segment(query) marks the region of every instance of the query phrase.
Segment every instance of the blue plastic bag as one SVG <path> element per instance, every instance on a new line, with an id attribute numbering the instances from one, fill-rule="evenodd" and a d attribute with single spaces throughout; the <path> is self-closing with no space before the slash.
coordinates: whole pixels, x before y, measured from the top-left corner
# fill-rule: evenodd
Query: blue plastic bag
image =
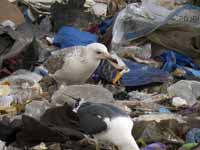
<path id="1" fill-rule="evenodd" d="M 165 71 L 146 65 L 137 63 L 132 61 L 127 60 L 125 61 L 124 61 L 127 66 L 130 70 L 128 73 L 124 74 L 121 80 L 122 85 L 127 86 L 140 86 L 147 85 L 153 83 L 161 83 L 165 82 L 169 80 L 169 74 Z"/>
<path id="2" fill-rule="evenodd" d="M 146 65 L 137 63 L 130 60 L 123 60 L 126 65 L 130 70 L 129 72 L 124 74 L 120 80 L 122 86 L 130 87 L 147 85 L 153 83 L 162 83 L 168 81 L 170 78 L 169 73 L 160 69 L 156 68 Z M 116 74 L 116 69 L 112 68 L 112 66 L 108 64 L 110 63 L 102 62 L 95 72 L 92 77 L 95 81 L 98 78 L 105 80 L 109 82 L 112 82 Z"/>
<path id="3" fill-rule="evenodd" d="M 161 55 L 160 57 L 162 62 L 164 63 L 162 67 L 162 70 L 170 72 L 173 72 L 174 70 L 178 68 L 178 69 L 182 69 L 182 70 L 186 71 L 187 75 L 194 76 L 200 78 L 200 69 L 198 65 L 197 65 L 193 62 L 192 58 L 189 57 L 174 51 L 167 51 L 162 54 Z"/>
<path id="4" fill-rule="evenodd" d="M 98 39 L 97 35 L 88 32 L 82 31 L 81 31 L 78 29 L 71 26 L 64 26 L 66 27 L 62 27 L 54 37 L 53 44 L 61 48 L 65 48 L 75 46 L 84 46 L 89 44 L 94 43 L 98 41 Z"/>

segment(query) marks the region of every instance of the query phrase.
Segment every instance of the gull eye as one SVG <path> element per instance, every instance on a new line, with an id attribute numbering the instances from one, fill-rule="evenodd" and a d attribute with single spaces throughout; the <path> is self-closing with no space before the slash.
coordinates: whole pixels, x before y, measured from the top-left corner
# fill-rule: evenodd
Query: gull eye
<path id="1" fill-rule="evenodd" d="M 95 52 L 98 54 L 101 54 L 101 52 L 99 51 Z"/>

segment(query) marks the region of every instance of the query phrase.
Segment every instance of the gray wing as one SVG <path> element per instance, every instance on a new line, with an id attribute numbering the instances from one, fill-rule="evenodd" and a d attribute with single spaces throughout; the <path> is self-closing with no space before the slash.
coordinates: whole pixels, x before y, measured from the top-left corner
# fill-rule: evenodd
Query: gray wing
<path id="1" fill-rule="evenodd" d="M 50 56 L 44 64 L 44 66 L 49 72 L 49 73 L 53 74 L 58 70 L 62 68 L 64 63 L 65 57 L 70 57 L 68 58 L 78 55 L 82 55 L 83 51 L 83 49 L 86 47 L 82 46 L 76 46 L 74 47 L 66 48 L 52 52 L 51 56 Z"/>
<path id="2" fill-rule="evenodd" d="M 55 54 L 57 55 L 51 55 L 48 59 L 44 64 L 44 66 L 48 71 L 49 73 L 53 74 L 58 70 L 62 68 L 64 63 L 64 59 L 65 55 L 59 54 Z"/>
<path id="3" fill-rule="evenodd" d="M 103 117 L 96 112 L 92 110 L 94 109 L 92 108 L 93 109 L 87 108 L 83 109 L 79 109 L 78 114 L 81 128 L 86 134 L 93 135 L 101 132 L 106 130 L 107 129 L 107 125 L 105 121 L 104 123 Z"/>
<path id="4" fill-rule="evenodd" d="M 102 104 L 98 104 L 101 105 L 103 107 L 107 108 L 105 109 L 109 111 L 109 114 L 113 115 L 109 117 L 113 117 L 120 116 L 128 117 L 128 114 L 119 108 L 111 104 L 106 104 L 100 103 Z"/>

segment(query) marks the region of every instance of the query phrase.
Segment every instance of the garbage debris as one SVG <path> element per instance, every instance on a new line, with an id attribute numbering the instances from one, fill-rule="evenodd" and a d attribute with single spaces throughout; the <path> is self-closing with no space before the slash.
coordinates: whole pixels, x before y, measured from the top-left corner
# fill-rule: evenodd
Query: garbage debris
<path id="1" fill-rule="evenodd" d="M 5 142 L 1 141 L 0 142 L 0 148 L 1 150 L 5 150 L 6 146 Z"/>
<path id="2" fill-rule="evenodd" d="M 129 92 L 128 94 L 130 97 L 130 99 L 141 100 L 145 101 L 149 101 L 152 100 L 152 96 L 149 94 L 137 91 L 131 91 L 133 92 Z"/>
<path id="3" fill-rule="evenodd" d="M 67 26 L 66 27 L 62 27 L 55 36 L 51 39 L 53 44 L 61 48 L 65 48 L 75 46 L 85 46 L 89 44 L 94 43 L 98 41 L 98 37 L 95 35 L 88 32 L 84 32 L 77 29 L 73 27 Z M 49 37 L 48 39 L 50 40 Z"/>
<path id="4" fill-rule="evenodd" d="M 184 144 L 179 150 L 189 150 L 194 149 L 200 147 L 198 145 L 200 144 L 196 143 L 186 143 L 188 144 Z"/>
<path id="5" fill-rule="evenodd" d="M 53 25 L 53 31 L 55 31 L 57 32 L 61 27 L 66 26 L 71 26 L 76 27 L 80 29 L 88 29 L 88 27 L 98 20 L 96 16 L 91 14 L 90 12 L 86 12 L 84 6 L 85 0 L 69 0 L 67 4 L 55 3 L 52 5 L 51 9 L 51 13 Z M 66 15 L 63 15 L 64 14 Z"/>
<path id="6" fill-rule="evenodd" d="M 159 150 L 166 150 L 166 148 L 167 148 L 165 144 L 159 143 L 155 143 L 148 145 L 143 148 L 143 150 L 156 150 L 154 149 Z"/>
<path id="7" fill-rule="evenodd" d="M 25 112 L 24 114 L 38 120 L 40 120 L 40 118 L 45 112 L 45 111 L 51 107 L 49 103 L 47 102 L 49 101 L 44 100 L 42 101 L 33 101 L 25 106 Z"/>
<path id="8" fill-rule="evenodd" d="M 160 113 L 171 113 L 170 110 L 164 107 L 161 107 L 159 110 Z"/>
<path id="9" fill-rule="evenodd" d="M 174 97 L 172 100 L 172 105 L 178 108 L 179 107 L 187 106 L 188 105 L 186 100 L 179 97 Z"/>
<path id="10" fill-rule="evenodd" d="M 101 22 L 98 26 L 99 30 L 100 30 L 101 34 L 105 34 L 108 28 L 111 27 L 114 21 L 114 18 L 111 18 L 107 19 Z"/>
<path id="11" fill-rule="evenodd" d="M 1 70 L 0 71 L 0 78 L 5 77 L 11 74 L 19 69 L 31 69 L 37 61 L 39 57 L 38 55 L 38 51 L 32 47 L 33 37 L 32 33 L 28 30 L 30 29 L 23 25 L 22 25 L 15 31 L 14 31 L 10 28 L 4 27 L 0 28 L 0 43 L 1 49 L 0 66 Z"/>
<path id="12" fill-rule="evenodd" d="M 83 98 L 86 102 L 110 104 L 120 108 L 129 115 L 134 124 L 132 132 L 137 144 L 141 150 L 200 150 L 199 134 L 200 122 L 199 118 L 200 114 L 199 90 L 200 74 L 200 3 L 196 0 L 20 0 L 1 0 L 0 5 L 0 134 L 0 149 L 5 150 L 33 149 L 38 150 L 92 150 L 98 147 L 91 137 L 86 137 L 82 129 L 81 120 L 74 111 Z M 99 145 L 100 149 L 109 150 L 120 144 L 100 141 Z M 106 116 L 105 112 L 113 112 L 109 107 L 100 118 Z M 103 120 L 99 119 L 101 123 L 106 124 Z M 87 116 L 87 120 L 91 121 Z"/>
<path id="13" fill-rule="evenodd" d="M 13 23 L 14 27 L 14 29 L 19 25 L 24 23 L 25 21 L 23 14 L 21 12 L 18 7 L 11 3 L 7 0 L 1 0 L 0 5 L 0 25 L 1 23 L 4 27 L 8 22 L 8 21 Z"/>
<path id="14" fill-rule="evenodd" d="M 200 105 L 199 103 L 197 103 L 193 105 L 185 110 L 183 111 L 187 114 L 191 114 L 196 113 L 199 111 Z"/>
<path id="15" fill-rule="evenodd" d="M 122 45 L 126 44 L 135 39 L 146 36 L 147 38 L 156 43 L 170 49 L 176 50 L 190 56 L 197 58 L 199 48 L 197 43 L 199 35 L 199 21 L 198 17 L 200 12 L 200 7 L 189 4 L 182 5 L 173 9 L 169 9 L 160 5 L 161 4 L 154 1 L 143 0 L 141 5 L 138 3 L 134 3 L 130 4 L 119 13 L 115 21 L 113 29 L 113 35 L 112 44 L 114 48 L 116 44 L 117 45 Z"/>
<path id="16" fill-rule="evenodd" d="M 105 16 L 103 17 L 107 16 L 108 6 L 108 2 L 105 1 L 104 3 L 100 2 L 90 1 L 92 0 L 86 0 L 85 5 L 84 3 L 84 7 L 88 8 L 88 11 L 90 11 L 94 13 L 95 15 L 100 16 Z"/>
<path id="17" fill-rule="evenodd" d="M 170 96 L 180 97 L 186 100 L 188 105 L 191 106 L 195 104 L 197 102 L 200 95 L 198 94 L 199 82 L 197 81 L 190 81 L 186 80 L 182 80 L 172 85 L 167 89 Z"/>
<path id="18" fill-rule="evenodd" d="M 66 2 L 63 0 L 35 0 L 37 1 L 33 0 L 23 0 L 23 4 L 24 3 L 29 6 L 37 12 L 41 14 L 48 15 L 46 14 L 50 14 L 50 10 L 52 5 L 57 2 L 62 3 Z"/>
<path id="19" fill-rule="evenodd" d="M 73 100 L 68 96 L 81 97 L 85 99 L 90 102 L 105 103 L 112 103 L 114 100 L 111 92 L 104 88 L 100 86 L 90 84 L 86 84 L 84 85 L 80 85 L 62 86 L 58 89 L 51 98 L 53 103 L 60 105 L 64 104 L 65 103 L 69 103 L 67 104 L 72 105 L 74 104 L 74 100 Z"/>
<path id="20" fill-rule="evenodd" d="M 31 147 L 32 150 L 45 150 L 49 148 L 47 147 L 46 147 L 45 143 L 41 143 L 41 144 Z"/>
<path id="21" fill-rule="evenodd" d="M 178 77 L 191 76 L 193 76 L 199 78 L 199 66 L 195 64 L 192 58 L 188 57 L 176 52 L 172 51 L 168 51 L 166 52 L 165 52 L 160 56 L 163 63 L 162 69 L 169 72 L 175 71 L 179 69 L 181 71 L 182 69 L 183 74 Z"/>
<path id="22" fill-rule="evenodd" d="M 187 126 L 187 123 L 182 120 L 180 116 L 179 117 L 172 114 L 166 113 L 168 114 L 157 114 L 143 115 L 139 116 L 136 122 L 134 127 L 133 132 L 136 137 L 136 139 L 142 139 L 146 142 L 144 143 L 151 143 L 154 141 L 158 141 L 166 143 L 170 142 L 171 143 L 177 143 L 182 144 L 185 142 L 177 135 L 181 134 L 176 132 L 178 131 L 183 133 L 180 133 L 184 135 L 186 131 L 185 130 L 184 128 Z M 173 129 L 169 127 L 173 125 Z M 165 130 L 162 129 L 165 128 Z"/>
<path id="23" fill-rule="evenodd" d="M 129 60 L 124 60 L 124 62 L 129 69 L 129 72 L 124 74 L 121 78 L 122 79 L 120 81 L 121 85 L 128 87 L 140 86 L 149 84 L 154 83 L 160 83 L 165 82 L 168 80 L 170 80 L 170 77 L 168 73 L 157 68 L 142 64 L 137 63 Z M 97 73 L 100 77 L 101 78 L 109 82 L 113 82 L 112 81 L 116 75 L 116 71 L 111 71 L 113 67 L 109 67 L 108 68 L 109 64 L 105 62 L 96 70 L 96 75 Z"/>
<path id="24" fill-rule="evenodd" d="M 138 86 L 152 83 L 157 82 L 157 83 L 161 82 L 165 82 L 165 81 L 169 80 L 169 75 L 167 73 L 155 68 L 140 64 L 135 63 L 130 61 L 125 61 L 129 69 L 130 67 L 130 72 L 126 74 L 122 77 L 122 85 L 127 86 Z M 135 79 L 132 77 L 136 77 Z"/>
<path id="25" fill-rule="evenodd" d="M 189 143 L 199 143 L 200 141 L 200 129 L 198 128 L 194 128 L 192 129 L 187 133 L 186 138 L 186 142 Z"/>
<path id="26" fill-rule="evenodd" d="M 114 15 L 115 12 L 124 7 L 125 7 L 126 3 L 122 0 L 114 1 L 116 0 L 110 0 L 112 1 L 106 0 L 86 0 L 84 4 L 84 7 L 88 9 L 86 10 L 89 11 L 93 13 L 97 16 L 101 16 L 103 17 L 110 16 Z"/>
<path id="27" fill-rule="evenodd" d="M 42 94 L 42 90 L 38 82 L 41 78 L 42 77 L 34 73 L 27 71 L 19 70 L 12 75 L 8 77 L 1 80 L 0 83 L 3 86 L 1 90 L 0 105 L 1 103 L 1 113 L 2 111 L 9 112 L 21 112 L 23 109 L 24 111 L 25 104 L 29 103 L 32 99 L 40 97 Z M 9 107 L 10 109 L 10 110 L 8 109 Z"/>
<path id="28" fill-rule="evenodd" d="M 119 56 L 127 58 L 134 59 L 134 57 L 138 57 L 142 59 L 150 59 L 151 57 L 152 52 L 151 45 L 152 44 L 145 44 L 145 45 L 141 47 L 135 46 L 133 46 L 121 47 L 116 50 L 116 52 Z"/>

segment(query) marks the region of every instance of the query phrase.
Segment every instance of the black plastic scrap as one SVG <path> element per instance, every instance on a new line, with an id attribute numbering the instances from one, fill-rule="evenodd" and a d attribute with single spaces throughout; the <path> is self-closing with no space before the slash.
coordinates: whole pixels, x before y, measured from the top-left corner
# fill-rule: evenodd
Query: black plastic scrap
<path id="1" fill-rule="evenodd" d="M 13 58 L 20 54 L 22 52 L 23 52 L 28 49 L 28 45 L 29 47 L 33 40 L 33 37 L 23 26 L 19 28 L 15 31 L 13 30 L 9 27 L 1 27 L 0 25 L 0 46 L 1 44 L 0 51 L 0 73 L 2 76 L 2 72 L 12 73 L 15 70 L 13 70 L 17 65 L 19 66 L 21 65 L 17 64 L 16 59 L 12 59 L 10 58 Z M 22 64 L 26 65 L 27 64 L 23 62 Z M 8 68 L 4 67 L 6 66 L 10 66 Z M 7 60 L 9 61 L 7 63 L 5 60 Z M 12 60 L 10 60 L 7 59 L 11 59 Z M 17 61 L 19 61 L 18 59 Z M 12 65 L 14 66 L 11 66 Z"/>
<path id="2" fill-rule="evenodd" d="M 15 56 L 27 48 L 27 46 L 33 41 L 33 37 L 29 32 L 25 32 L 27 31 L 21 28 L 24 28 L 22 27 L 15 31 L 8 27 L 0 27 L 0 36 L 5 36 L 6 34 L 8 38 L 9 35 L 9 39 L 12 39 L 12 43 L 14 41 L 13 45 L 9 45 L 8 47 L 5 47 L 0 50 L 0 56 L 1 63 L 4 60 Z M 9 40 L 8 42 L 10 42 Z M 0 43 L 2 44 L 4 43 Z M 1 42 L 3 41 L 0 41 Z"/>
<path id="3" fill-rule="evenodd" d="M 1 27 L 0 25 L 0 78 L 7 76 L 19 69 L 23 69 L 32 70 L 36 64 L 43 62 L 49 55 L 48 51 L 43 50 L 45 49 L 41 43 L 38 39 L 34 38 L 36 33 L 34 29 L 28 24 L 23 24 L 18 27 L 17 30 L 13 30 L 9 27 Z"/>

